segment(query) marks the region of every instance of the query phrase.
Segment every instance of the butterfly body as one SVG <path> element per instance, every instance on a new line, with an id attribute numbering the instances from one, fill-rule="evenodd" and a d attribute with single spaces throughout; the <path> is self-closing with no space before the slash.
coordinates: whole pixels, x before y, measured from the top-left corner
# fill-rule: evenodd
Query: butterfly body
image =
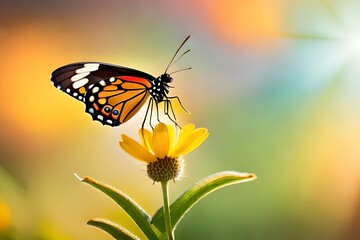
<path id="1" fill-rule="evenodd" d="M 170 75 L 166 73 L 164 74 L 163 74 L 157 78 L 153 79 L 151 82 L 152 87 L 149 90 L 150 93 L 154 100 L 158 103 L 164 100 L 164 99 L 167 95 L 169 92 L 169 87 L 168 83 L 170 83 L 174 80 L 170 77 Z"/>
<path id="2" fill-rule="evenodd" d="M 103 125 L 117 126 L 127 121 L 137 113 L 150 96 L 157 104 L 165 100 L 169 91 L 169 84 L 173 80 L 169 74 L 165 73 L 156 78 L 149 74 L 135 69 L 105 63 L 95 62 L 81 62 L 67 65 L 59 68 L 54 71 L 51 76 L 51 80 L 55 87 L 80 101 L 84 102 L 86 106 L 85 111 L 91 115 L 93 120 L 100 121 Z"/>

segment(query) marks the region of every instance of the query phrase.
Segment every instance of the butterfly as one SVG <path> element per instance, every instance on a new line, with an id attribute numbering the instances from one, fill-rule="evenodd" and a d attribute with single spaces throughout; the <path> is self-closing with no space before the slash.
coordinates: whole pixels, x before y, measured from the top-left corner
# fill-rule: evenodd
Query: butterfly
<path id="1" fill-rule="evenodd" d="M 170 85 L 173 79 L 170 75 L 176 72 L 191 69 L 191 68 L 182 69 L 168 74 L 167 70 L 184 55 L 191 50 L 189 49 L 174 61 L 175 58 L 179 51 L 189 38 L 190 34 L 185 39 L 175 53 L 172 58 L 164 73 L 157 78 L 147 73 L 134 69 L 122 66 L 98 62 L 82 62 L 69 64 L 56 69 L 51 75 L 51 80 L 54 86 L 76 99 L 85 103 L 85 112 L 89 113 L 95 121 L 100 121 L 103 125 L 118 126 L 128 121 L 140 110 L 150 96 L 142 126 L 143 129 L 149 112 L 150 114 L 150 127 L 154 105 L 157 112 L 157 120 L 159 121 L 159 113 L 158 104 L 164 101 L 164 112 L 175 125 L 178 126 L 172 105 L 171 100 L 175 99 L 179 102 L 182 108 L 186 111 L 180 100 L 177 96 L 168 97 Z"/>

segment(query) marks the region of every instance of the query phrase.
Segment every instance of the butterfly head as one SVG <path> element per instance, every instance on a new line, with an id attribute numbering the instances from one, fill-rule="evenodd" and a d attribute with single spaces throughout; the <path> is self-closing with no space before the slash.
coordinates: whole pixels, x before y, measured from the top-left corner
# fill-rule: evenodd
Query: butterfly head
<path id="1" fill-rule="evenodd" d="M 166 83 L 170 83 L 174 80 L 173 79 L 168 73 L 165 73 L 160 76 L 161 82 Z"/>

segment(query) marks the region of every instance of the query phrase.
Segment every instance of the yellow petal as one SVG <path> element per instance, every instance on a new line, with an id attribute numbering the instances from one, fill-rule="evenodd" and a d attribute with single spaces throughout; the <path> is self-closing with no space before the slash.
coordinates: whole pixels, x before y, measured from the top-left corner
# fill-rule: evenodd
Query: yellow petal
<path id="1" fill-rule="evenodd" d="M 121 148 L 130 155 L 135 158 L 141 161 L 149 163 L 157 160 L 147 149 L 134 140 L 129 137 L 125 135 L 121 135 L 121 136 L 123 140 L 119 142 Z"/>
<path id="2" fill-rule="evenodd" d="M 151 147 L 154 153 L 157 158 L 163 158 L 168 154 L 170 142 L 169 137 L 168 129 L 166 125 L 162 123 L 160 123 L 156 125 L 154 130 L 152 139 L 151 143 Z"/>
<path id="3" fill-rule="evenodd" d="M 182 145 L 183 141 L 194 131 L 195 127 L 195 125 L 193 124 L 189 124 L 181 128 L 180 133 L 177 139 L 177 141 L 175 141 L 173 146 L 171 150 L 168 155 L 170 156 L 174 156 L 173 152 L 177 149 L 179 145 Z"/>
<path id="4" fill-rule="evenodd" d="M 192 151 L 198 147 L 208 136 L 209 134 L 206 128 L 199 128 L 189 134 L 187 134 L 186 138 L 184 138 L 182 142 L 177 145 L 174 150 L 170 155 L 172 157 L 177 157 L 182 156 Z"/>
<path id="5" fill-rule="evenodd" d="M 177 143 L 180 143 L 185 140 L 188 136 L 189 135 L 195 130 L 195 125 L 193 124 L 189 124 L 185 126 L 180 130 L 180 133 Z"/>
<path id="6" fill-rule="evenodd" d="M 151 147 L 151 141 L 153 133 L 148 130 L 143 128 L 140 128 L 139 130 L 139 134 L 142 141 L 144 147 L 150 152 L 152 152 Z"/>
<path id="7" fill-rule="evenodd" d="M 174 126 L 171 126 L 167 125 L 169 138 L 169 149 L 168 153 L 171 152 L 174 147 L 175 139 L 175 130 Z"/>

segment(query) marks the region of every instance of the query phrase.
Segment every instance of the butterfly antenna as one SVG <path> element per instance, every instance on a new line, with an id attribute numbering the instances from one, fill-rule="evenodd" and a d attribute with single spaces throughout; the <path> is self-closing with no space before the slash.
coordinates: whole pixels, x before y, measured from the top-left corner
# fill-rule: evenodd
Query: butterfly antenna
<path id="1" fill-rule="evenodd" d="M 169 67 L 169 68 L 175 64 L 175 63 L 179 61 L 179 59 L 183 57 L 183 56 L 189 52 L 190 52 L 190 49 L 189 49 L 182 54 L 174 61 L 173 61 Z"/>
<path id="2" fill-rule="evenodd" d="M 174 71 L 174 72 L 169 73 L 169 75 L 179 72 L 189 70 L 193 68 L 189 67 L 187 68 L 186 68 Z"/>
<path id="3" fill-rule="evenodd" d="M 188 35 L 179 47 L 172 58 L 165 71 L 165 74 L 172 63 L 177 54 L 182 47 L 190 37 L 190 35 Z"/>

